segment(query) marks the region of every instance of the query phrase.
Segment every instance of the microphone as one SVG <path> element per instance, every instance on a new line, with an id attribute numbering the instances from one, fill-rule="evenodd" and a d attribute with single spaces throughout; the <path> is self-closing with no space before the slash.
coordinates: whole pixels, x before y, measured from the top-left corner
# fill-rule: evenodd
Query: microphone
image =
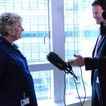
<path id="1" fill-rule="evenodd" d="M 70 64 L 68 64 L 61 59 L 56 53 L 52 52 L 50 52 L 47 56 L 48 61 L 49 61 L 55 66 L 61 70 L 63 70 L 67 73 L 68 73 L 72 74 L 77 80 L 77 76 L 72 72 L 72 68 Z"/>
<path id="2" fill-rule="evenodd" d="M 66 70 L 67 69 L 67 65 L 56 53 L 52 52 L 50 52 L 47 56 L 47 58 L 53 65 L 57 67 L 61 70 Z"/>
<path id="3" fill-rule="evenodd" d="M 102 16 L 105 20 L 106 18 L 106 10 L 104 10 L 103 14 L 102 12 Z"/>

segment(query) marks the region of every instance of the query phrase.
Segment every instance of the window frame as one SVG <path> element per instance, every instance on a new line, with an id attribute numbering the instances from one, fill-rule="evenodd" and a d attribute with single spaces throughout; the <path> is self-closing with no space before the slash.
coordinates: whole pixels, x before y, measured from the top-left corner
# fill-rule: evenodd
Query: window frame
<path id="1" fill-rule="evenodd" d="M 50 26 L 51 42 L 51 51 L 53 51 L 60 55 L 63 58 L 61 59 L 65 59 L 65 44 L 64 27 L 64 0 L 49 0 L 49 4 L 51 8 L 49 8 L 50 10 L 50 15 L 49 13 L 50 21 Z M 64 74 L 66 74 L 54 66 L 49 62 L 37 62 L 33 63 L 28 63 L 30 71 L 32 72 L 49 70 L 54 70 L 50 72 L 52 73 L 51 80 L 52 80 L 51 83 L 51 100 L 54 102 L 58 102 L 63 101 L 64 87 Z"/>

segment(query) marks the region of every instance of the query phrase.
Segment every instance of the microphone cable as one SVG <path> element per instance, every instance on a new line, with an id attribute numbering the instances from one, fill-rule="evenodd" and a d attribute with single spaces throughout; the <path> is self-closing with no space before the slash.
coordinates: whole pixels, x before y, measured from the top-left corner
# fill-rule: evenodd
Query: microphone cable
<path id="1" fill-rule="evenodd" d="M 79 94 L 77 85 L 75 77 L 74 80 L 76 89 L 78 96 L 78 97 L 80 101 L 80 105 L 83 106 L 85 102 L 86 96 L 86 91 L 84 82 L 82 74 L 82 70 L 80 66 L 81 73 L 81 77 L 84 90 L 85 94 L 83 103 L 81 100 L 81 98 Z"/>
<path id="2" fill-rule="evenodd" d="M 66 73 L 65 72 L 64 79 L 64 93 L 63 98 L 64 102 L 64 106 L 66 106 L 65 100 L 67 99 L 65 99 L 66 95 L 66 79 L 65 81 L 66 77 Z"/>
<path id="3" fill-rule="evenodd" d="M 78 91 L 76 80 L 77 80 L 77 76 L 75 75 L 73 70 L 71 66 L 71 64 L 65 64 L 67 63 L 63 61 L 56 53 L 52 52 L 51 52 L 47 55 L 47 59 L 55 66 L 61 70 L 64 70 L 65 71 L 64 82 L 64 99 L 63 97 L 64 101 L 64 105 L 66 106 L 65 101 L 65 96 L 66 88 L 66 84 L 65 80 L 66 78 L 66 74 L 69 73 L 73 76 L 75 84 L 76 89 L 77 91 L 78 97 L 80 101 L 81 106 L 83 106 L 85 102 L 86 95 L 86 91 L 84 83 L 82 74 L 82 70 L 80 66 L 81 73 L 81 77 L 84 89 L 85 95 L 84 100 L 82 103 L 81 98 Z"/>
<path id="4" fill-rule="evenodd" d="M 80 66 L 81 73 L 81 77 L 83 85 L 84 91 L 85 96 L 84 97 L 83 105 L 84 105 L 86 97 L 86 90 L 83 78 L 82 72 L 82 68 Z"/>
<path id="5" fill-rule="evenodd" d="M 77 85 L 75 77 L 73 77 L 75 84 L 76 89 L 78 97 L 80 101 L 80 105 L 83 106 L 85 102 L 86 96 L 86 90 L 83 78 L 82 71 L 81 67 L 80 66 L 81 74 L 81 78 L 84 90 L 84 94 L 85 94 L 83 102 L 81 101 L 81 97 L 80 97 Z M 66 90 L 66 79 L 65 81 L 66 77 L 66 73 L 65 71 L 64 80 L 64 106 L 66 106 L 65 100 Z M 72 71 L 74 70 L 70 70 Z M 74 73 L 75 72 L 73 72 L 73 73 Z"/>

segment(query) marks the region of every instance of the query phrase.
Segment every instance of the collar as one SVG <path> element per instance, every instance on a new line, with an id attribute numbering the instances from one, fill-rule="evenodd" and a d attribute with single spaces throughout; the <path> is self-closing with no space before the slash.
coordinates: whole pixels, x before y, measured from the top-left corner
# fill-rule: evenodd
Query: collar
<path id="1" fill-rule="evenodd" d="M 0 43 L 2 43 L 2 42 L 9 46 L 9 47 L 13 47 L 17 49 L 19 47 L 15 44 L 13 44 L 13 45 L 4 38 L 0 36 Z"/>

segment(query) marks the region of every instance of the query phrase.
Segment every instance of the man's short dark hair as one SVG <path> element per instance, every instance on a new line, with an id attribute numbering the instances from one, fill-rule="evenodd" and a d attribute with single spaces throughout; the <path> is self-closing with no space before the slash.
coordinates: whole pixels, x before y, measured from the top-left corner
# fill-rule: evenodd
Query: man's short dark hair
<path id="1" fill-rule="evenodd" d="M 95 0 L 92 4 L 92 6 L 99 5 L 101 6 L 103 10 L 106 10 L 106 0 Z"/>

